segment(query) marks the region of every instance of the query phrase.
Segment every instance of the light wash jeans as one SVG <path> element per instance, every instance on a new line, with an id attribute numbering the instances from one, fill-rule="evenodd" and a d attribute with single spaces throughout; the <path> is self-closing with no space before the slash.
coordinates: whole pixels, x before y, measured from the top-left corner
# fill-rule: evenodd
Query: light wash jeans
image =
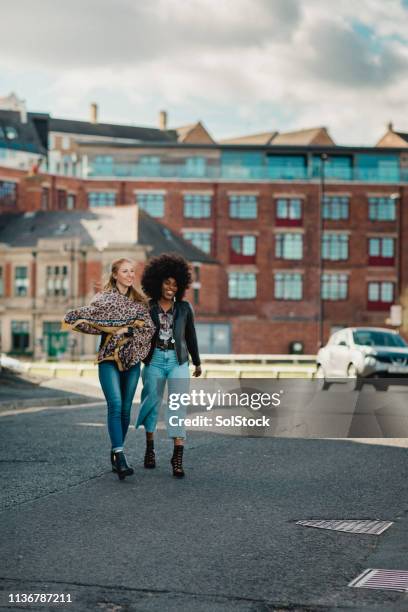
<path id="1" fill-rule="evenodd" d="M 156 348 L 149 364 L 145 365 L 142 372 L 143 385 L 140 410 L 136 424 L 136 428 L 144 425 L 146 432 L 155 432 L 166 383 L 168 384 L 168 394 L 175 393 L 189 393 L 189 370 L 188 361 L 179 366 L 175 350 L 169 350 L 163 351 Z M 170 410 L 166 402 L 165 421 L 169 438 L 185 438 L 186 436 L 184 424 L 178 424 L 179 419 L 186 417 L 186 407 L 181 406 L 176 410 Z M 176 416 L 176 425 L 171 425 L 168 419 Z"/>
<path id="2" fill-rule="evenodd" d="M 130 415 L 132 404 L 140 374 L 140 363 L 138 363 L 126 371 L 119 371 L 117 364 L 113 361 L 104 361 L 99 364 L 98 371 L 100 383 L 107 402 L 108 414 L 107 420 L 109 433 L 113 450 L 119 450 L 123 448 L 130 420 Z"/>

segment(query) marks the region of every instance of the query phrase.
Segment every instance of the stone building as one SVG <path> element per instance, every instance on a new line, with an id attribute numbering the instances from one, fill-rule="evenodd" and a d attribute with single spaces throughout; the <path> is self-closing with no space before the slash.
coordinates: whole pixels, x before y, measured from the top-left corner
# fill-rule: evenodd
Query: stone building
<path id="1" fill-rule="evenodd" d="M 139 279 L 147 258 L 165 252 L 174 252 L 184 255 L 192 264 L 194 283 L 188 296 L 197 309 L 212 315 L 218 312 L 217 293 L 209 295 L 202 291 L 202 282 L 208 287 L 217 277 L 220 269 L 213 259 L 133 205 L 82 211 L 33 211 L 22 213 L 7 213 L 0 215 L 0 280 L 1 349 L 6 352 L 42 358 L 93 358 L 98 337 L 60 331 L 60 324 L 66 310 L 86 304 L 101 287 L 109 272 L 111 262 L 123 256 L 135 260 Z M 200 332 L 205 335 L 205 327 L 201 327 Z"/>

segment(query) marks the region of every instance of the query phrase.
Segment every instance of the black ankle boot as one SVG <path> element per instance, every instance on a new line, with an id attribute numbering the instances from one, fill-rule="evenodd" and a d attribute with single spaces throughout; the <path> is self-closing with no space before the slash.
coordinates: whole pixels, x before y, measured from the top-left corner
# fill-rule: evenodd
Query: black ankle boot
<path id="1" fill-rule="evenodd" d="M 144 467 L 148 469 L 152 469 L 156 467 L 155 457 L 154 446 L 154 441 L 152 440 L 146 440 L 146 449 L 144 459 Z"/>
<path id="2" fill-rule="evenodd" d="M 117 468 L 115 463 L 115 459 L 114 452 L 111 450 L 110 456 L 112 468 L 112 472 L 117 472 Z"/>
<path id="3" fill-rule="evenodd" d="M 117 474 L 120 480 L 123 480 L 126 476 L 133 475 L 134 471 L 128 464 L 125 455 L 123 451 L 115 451 L 114 454 L 114 460 Z"/>
<path id="4" fill-rule="evenodd" d="M 171 460 L 171 464 L 173 468 L 173 476 L 179 478 L 185 477 L 185 474 L 182 465 L 183 453 L 184 447 L 181 445 L 176 445 L 174 448 L 173 455 Z"/>

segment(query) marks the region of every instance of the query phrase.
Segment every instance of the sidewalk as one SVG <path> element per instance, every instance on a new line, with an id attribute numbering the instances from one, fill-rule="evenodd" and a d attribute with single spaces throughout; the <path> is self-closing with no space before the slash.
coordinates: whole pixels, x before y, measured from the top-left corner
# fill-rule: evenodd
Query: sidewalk
<path id="1" fill-rule="evenodd" d="M 52 406 L 61 406 L 94 402 L 103 397 L 100 390 L 97 386 L 79 381 L 57 380 L 31 376 L 23 372 L 17 372 L 4 368 L 0 371 L 0 411 L 29 407 Z"/>

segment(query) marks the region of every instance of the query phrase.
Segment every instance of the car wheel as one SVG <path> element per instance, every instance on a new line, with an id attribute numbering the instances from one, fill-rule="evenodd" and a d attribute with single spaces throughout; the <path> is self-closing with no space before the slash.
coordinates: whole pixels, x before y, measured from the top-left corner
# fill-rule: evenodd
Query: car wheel
<path id="1" fill-rule="evenodd" d="M 319 364 L 316 371 L 315 376 L 315 377 L 317 381 L 317 386 L 319 390 L 326 390 L 329 388 L 329 384 L 325 376 L 325 373 L 323 367 Z"/>
<path id="2" fill-rule="evenodd" d="M 347 370 L 347 374 L 348 378 L 352 379 L 352 386 L 353 390 L 361 390 L 362 386 L 362 378 L 361 378 L 355 365 L 354 364 L 350 364 Z"/>
<path id="3" fill-rule="evenodd" d="M 377 379 L 377 377 L 373 379 L 373 384 L 376 390 L 381 391 L 388 391 L 389 384 L 390 384 L 388 380 L 384 378 L 378 377 Z"/>

